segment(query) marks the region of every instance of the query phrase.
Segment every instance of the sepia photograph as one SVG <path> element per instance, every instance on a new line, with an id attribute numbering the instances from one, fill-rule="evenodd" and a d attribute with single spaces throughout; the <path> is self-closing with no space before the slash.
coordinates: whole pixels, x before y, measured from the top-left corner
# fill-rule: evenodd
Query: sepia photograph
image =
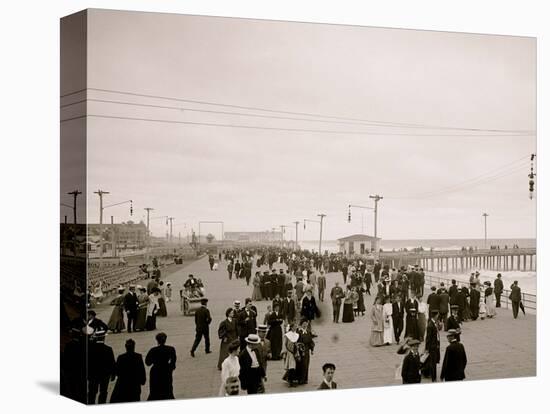
<path id="1" fill-rule="evenodd" d="M 97 9 L 86 9 L 60 19 L 60 316 L 60 392 L 64 396 L 86 404 L 221 397 L 410 385 L 537 376 L 537 38 L 533 37 Z"/>

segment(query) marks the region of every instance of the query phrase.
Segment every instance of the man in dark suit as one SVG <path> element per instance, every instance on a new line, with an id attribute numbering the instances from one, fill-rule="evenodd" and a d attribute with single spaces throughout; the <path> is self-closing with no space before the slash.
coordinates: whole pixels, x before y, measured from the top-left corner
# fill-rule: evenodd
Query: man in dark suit
<path id="1" fill-rule="evenodd" d="M 89 342 L 88 351 L 88 404 L 96 404 L 96 397 L 99 390 L 99 395 L 97 403 L 101 404 L 105 403 L 107 399 L 108 387 L 111 376 L 114 372 L 115 363 L 114 354 L 112 348 L 108 346 L 104 343 L 105 339 L 105 331 L 101 334 L 96 333 L 93 342 Z"/>
<path id="2" fill-rule="evenodd" d="M 440 301 L 439 295 L 436 292 L 436 288 L 435 286 L 431 286 L 431 292 L 428 296 L 426 302 L 428 306 L 428 310 L 430 313 L 435 310 L 439 313 Z"/>
<path id="3" fill-rule="evenodd" d="M 392 295 L 392 317 L 394 332 L 396 343 L 400 343 L 400 337 L 403 330 L 404 318 L 404 309 L 405 305 L 401 298 L 399 294 Z"/>
<path id="4" fill-rule="evenodd" d="M 241 351 L 245 348 L 246 344 L 246 339 L 248 335 L 256 333 L 257 321 L 256 322 L 257 314 L 253 309 L 251 302 L 247 302 L 243 310 L 239 312 L 237 319 L 238 328 L 241 347 Z"/>
<path id="5" fill-rule="evenodd" d="M 501 307 L 501 303 L 500 301 L 504 288 L 503 283 L 501 277 L 502 277 L 501 273 L 497 273 L 497 279 L 495 279 L 494 284 L 494 292 L 496 300 L 496 307 L 499 308 Z"/>
<path id="6" fill-rule="evenodd" d="M 277 276 L 277 288 L 276 292 L 280 297 L 284 297 L 285 292 L 285 279 L 286 281 L 285 275 L 283 269 L 280 269 L 280 273 Z"/>
<path id="7" fill-rule="evenodd" d="M 116 362 L 114 371 L 111 377 L 111 380 L 117 379 L 116 383 L 113 390 L 110 401 L 111 403 L 120 402 L 131 402 L 140 401 L 141 387 L 146 383 L 146 374 L 144 362 L 141 354 L 135 352 L 135 341 L 128 339 L 125 344 L 126 352 L 118 357 Z"/>
<path id="8" fill-rule="evenodd" d="M 434 309 L 430 311 L 430 318 L 427 325 L 426 336 L 425 350 L 429 352 L 429 358 L 428 360 L 432 382 L 436 382 L 437 378 L 437 365 L 440 361 L 440 342 L 438 326 L 437 320 L 438 314 L 438 309 Z"/>
<path id="9" fill-rule="evenodd" d="M 212 320 L 210 312 L 207 308 L 208 298 L 201 298 L 201 307 L 195 311 L 195 315 L 196 335 L 190 353 L 193 358 L 195 355 L 195 351 L 199 345 L 200 342 L 203 336 L 204 337 L 205 343 L 205 351 L 207 354 L 211 353 L 210 346 L 209 330 L 209 326 Z"/>
<path id="10" fill-rule="evenodd" d="M 449 297 L 449 301 L 450 305 L 454 305 L 457 304 L 457 300 L 458 288 L 455 278 L 451 280 L 451 285 L 448 290 Z"/>
<path id="11" fill-rule="evenodd" d="M 326 278 L 324 274 L 324 271 L 320 271 L 320 275 L 317 279 L 318 293 L 318 297 L 321 302 L 325 301 L 324 300 L 324 295 L 326 288 Z"/>
<path id="12" fill-rule="evenodd" d="M 512 303 L 513 315 L 514 319 L 516 319 L 518 315 L 519 311 L 519 307 L 522 305 L 521 302 L 521 289 L 520 289 L 517 281 L 513 281 L 515 282 L 510 286 L 511 292 L 509 298 L 510 299 Z M 525 311 L 522 309 L 524 313 L 525 315 Z"/>
<path id="13" fill-rule="evenodd" d="M 296 314 L 296 306 L 295 302 L 292 297 L 292 291 L 288 291 L 286 298 L 282 301 L 281 308 L 281 313 L 284 319 L 287 324 L 294 322 Z"/>
<path id="14" fill-rule="evenodd" d="M 337 387 L 337 383 L 333 381 L 334 374 L 335 370 L 335 365 L 332 363 L 326 363 L 322 366 L 323 374 L 323 378 L 324 376 L 323 382 L 319 385 L 318 390 L 325 390 L 336 389 Z"/>
<path id="15" fill-rule="evenodd" d="M 135 324 L 137 317 L 138 308 L 139 304 L 135 290 L 135 286 L 130 284 L 129 291 L 125 296 L 123 303 L 124 309 L 126 313 L 127 317 L 127 325 L 128 333 L 132 333 L 132 325 L 135 331 Z"/>
<path id="16" fill-rule="evenodd" d="M 104 332 L 104 333 L 108 331 L 108 326 L 103 321 L 96 317 L 96 312 L 93 310 L 88 310 L 87 315 L 88 315 L 87 326 L 91 328 L 93 332 Z"/>
<path id="17" fill-rule="evenodd" d="M 470 307 L 471 319 L 473 320 L 477 320 L 479 316 L 480 300 L 480 293 L 478 289 L 476 287 L 475 283 L 471 284 L 471 285 L 469 293 L 470 297 Z"/>
<path id="18" fill-rule="evenodd" d="M 418 352 L 418 348 L 420 341 L 416 339 L 412 339 L 407 342 L 411 349 L 409 353 L 404 357 L 403 364 L 401 374 L 403 384 L 417 383 L 421 383 L 421 377 L 420 370 L 421 366 L 419 353 Z"/>
<path id="19" fill-rule="evenodd" d="M 335 286 L 332 289 L 330 295 L 332 301 L 333 309 L 333 322 L 338 324 L 339 320 L 340 311 L 342 303 L 342 300 L 345 296 L 343 291 L 338 282 L 335 282 Z"/>
<path id="20" fill-rule="evenodd" d="M 382 267 L 379 261 L 377 260 L 374 266 L 373 272 L 374 274 L 374 282 L 377 283 L 378 283 L 380 276 L 380 272 Z"/>
<path id="21" fill-rule="evenodd" d="M 447 336 L 449 343 L 446 349 L 441 372 L 440 379 L 446 381 L 460 381 L 465 379 L 465 368 L 467 363 L 467 359 L 464 347 L 458 340 L 458 336 L 459 334 L 457 330 L 449 330 Z"/>
<path id="22" fill-rule="evenodd" d="M 258 349 L 257 349 L 260 343 L 260 338 L 255 334 L 250 334 L 245 339 L 246 345 L 239 355 L 240 370 L 239 377 L 241 384 L 241 388 L 249 394 L 258 394 L 262 389 L 263 380 L 266 374 L 261 364 L 261 356 Z"/>
<path id="23" fill-rule="evenodd" d="M 449 312 L 449 307 L 450 297 L 445 288 L 441 288 L 441 292 L 439 295 L 440 302 L 439 311 L 439 315 L 440 321 L 443 325 L 445 330 L 447 330 L 447 319 Z"/>

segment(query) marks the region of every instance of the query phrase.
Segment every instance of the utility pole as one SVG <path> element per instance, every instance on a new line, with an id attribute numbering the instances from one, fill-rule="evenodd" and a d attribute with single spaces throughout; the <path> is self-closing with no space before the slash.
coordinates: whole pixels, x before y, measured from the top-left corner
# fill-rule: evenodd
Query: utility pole
<path id="1" fill-rule="evenodd" d="M 143 209 L 147 211 L 147 232 L 146 259 L 147 263 L 149 259 L 150 245 L 150 226 L 149 228 L 150 220 L 150 211 L 152 211 L 155 209 L 153 208 L 147 207 Z"/>
<path id="2" fill-rule="evenodd" d="M 321 257 L 322 253 L 322 236 L 323 220 L 326 215 L 324 214 L 318 214 L 318 215 L 320 218 L 320 231 L 319 248 L 319 254 Z"/>
<path id="3" fill-rule="evenodd" d="M 168 219 L 170 223 L 170 226 L 169 241 L 170 246 L 172 243 L 172 230 L 174 217 L 168 217 Z"/>
<path id="4" fill-rule="evenodd" d="M 94 194 L 98 194 L 100 201 L 100 205 L 99 226 L 99 230 L 100 236 L 99 240 L 100 244 L 100 267 L 101 267 L 103 259 L 103 195 L 110 194 L 109 192 L 100 190 L 98 188 L 98 191 L 94 192 Z"/>
<path id="5" fill-rule="evenodd" d="M 298 250 L 298 224 L 300 223 L 299 221 L 295 221 L 294 223 L 296 227 L 295 232 L 295 250 Z"/>
<path id="6" fill-rule="evenodd" d="M 285 226 L 284 225 L 280 225 L 281 231 L 281 248 L 284 248 L 284 230 Z"/>
<path id="7" fill-rule="evenodd" d="M 116 248 L 117 244 L 115 231 L 114 220 L 114 216 L 111 216 L 111 220 L 112 238 L 111 242 L 113 255 L 115 258 L 117 255 Z"/>
<path id="8" fill-rule="evenodd" d="M 377 213 L 378 209 L 377 206 L 378 204 L 379 203 L 377 202 L 384 198 L 382 197 L 377 194 L 378 195 L 370 195 L 369 198 L 374 199 L 375 206 L 374 209 L 374 237 L 377 238 Z"/>
<path id="9" fill-rule="evenodd" d="M 81 194 L 83 193 L 77 190 L 75 190 L 66 194 L 71 195 L 73 195 L 73 222 L 76 226 L 77 222 L 77 216 L 76 212 L 77 204 L 77 197 L 80 193 Z"/>
<path id="10" fill-rule="evenodd" d="M 484 218 L 484 248 L 487 249 L 487 220 L 488 214 L 484 212 L 482 215 Z"/>

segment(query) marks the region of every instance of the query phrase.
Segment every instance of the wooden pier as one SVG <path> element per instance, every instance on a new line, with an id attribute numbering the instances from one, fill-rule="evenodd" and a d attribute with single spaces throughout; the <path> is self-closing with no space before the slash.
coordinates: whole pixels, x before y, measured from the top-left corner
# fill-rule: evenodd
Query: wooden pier
<path id="1" fill-rule="evenodd" d="M 390 265 L 392 267 L 399 267 L 404 265 L 417 264 L 421 266 L 427 271 L 437 272 L 462 273 L 475 269 L 479 269 L 499 271 L 536 271 L 536 248 L 513 248 L 508 249 L 484 249 L 471 251 L 451 250 L 440 250 L 413 252 L 405 251 L 380 252 L 379 258 L 382 263 Z"/>

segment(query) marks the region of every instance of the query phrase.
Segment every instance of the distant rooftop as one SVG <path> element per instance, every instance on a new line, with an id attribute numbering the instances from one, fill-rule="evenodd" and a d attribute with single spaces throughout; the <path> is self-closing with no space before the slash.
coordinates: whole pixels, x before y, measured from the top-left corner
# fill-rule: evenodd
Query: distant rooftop
<path id="1" fill-rule="evenodd" d="M 345 242 L 350 241 L 354 242 L 355 241 L 364 241 L 381 240 L 381 238 L 371 236 L 364 234 L 356 234 L 345 237 L 337 239 L 338 241 Z"/>

